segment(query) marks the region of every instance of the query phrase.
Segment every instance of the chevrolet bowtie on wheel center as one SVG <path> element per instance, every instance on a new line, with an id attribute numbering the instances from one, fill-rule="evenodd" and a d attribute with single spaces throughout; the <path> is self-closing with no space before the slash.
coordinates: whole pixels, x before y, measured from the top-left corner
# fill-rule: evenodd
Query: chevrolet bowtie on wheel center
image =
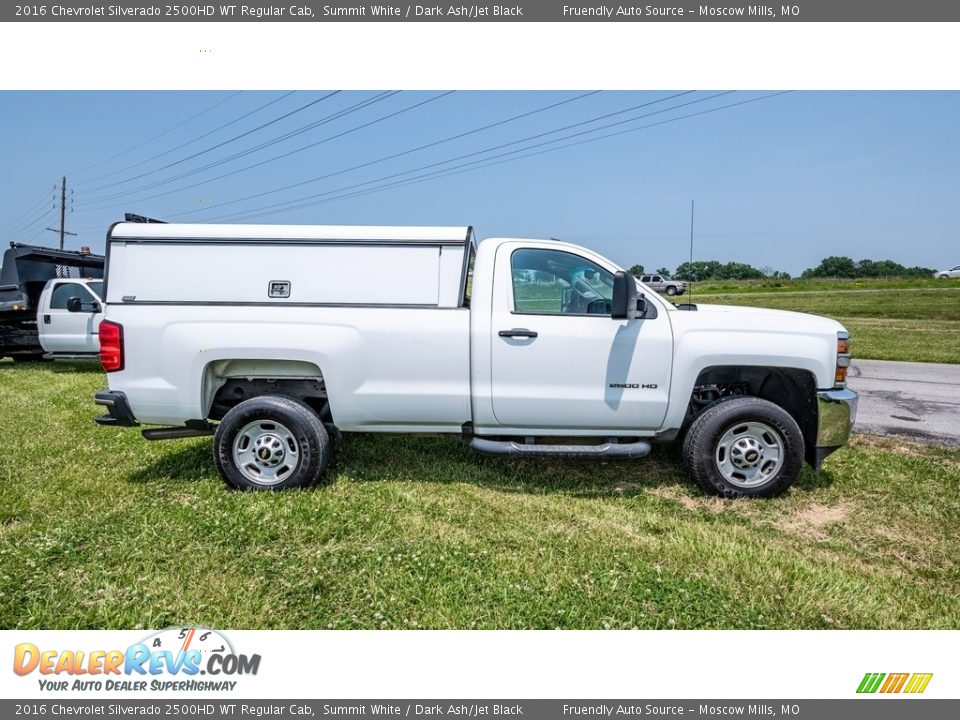
<path id="1" fill-rule="evenodd" d="M 613 263 L 587 249 L 561 242 L 523 239 L 489 239 L 477 244 L 469 227 L 383 227 L 173 224 L 124 222 L 109 228 L 98 351 L 110 385 L 94 401 L 108 410 L 96 422 L 121 427 L 147 426 L 142 435 L 151 440 L 213 435 L 216 465 L 227 484 L 240 489 L 281 489 L 311 485 L 322 477 L 331 453 L 331 437 L 343 431 L 450 435 L 483 453 L 632 459 L 647 456 L 653 443 L 681 441 L 689 476 L 706 490 L 728 497 L 772 497 L 791 487 L 805 462 L 818 469 L 825 456 L 847 443 L 858 400 L 845 381 L 850 360 L 848 332 L 836 321 L 816 316 L 763 309 L 671 303 Z"/>

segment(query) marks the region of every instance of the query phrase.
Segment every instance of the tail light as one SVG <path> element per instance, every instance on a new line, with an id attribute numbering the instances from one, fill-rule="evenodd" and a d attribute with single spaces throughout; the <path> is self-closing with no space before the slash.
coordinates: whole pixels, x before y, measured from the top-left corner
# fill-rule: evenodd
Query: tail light
<path id="1" fill-rule="evenodd" d="M 123 370 L 124 364 L 123 329 L 121 325 L 104 319 L 99 326 L 100 360 L 104 371 L 111 372 Z"/>
<path id="2" fill-rule="evenodd" d="M 848 333 L 842 331 L 838 332 L 837 345 L 837 355 L 835 373 L 835 387 L 844 387 L 846 383 L 847 374 L 851 359 L 850 352 L 850 342 Z"/>

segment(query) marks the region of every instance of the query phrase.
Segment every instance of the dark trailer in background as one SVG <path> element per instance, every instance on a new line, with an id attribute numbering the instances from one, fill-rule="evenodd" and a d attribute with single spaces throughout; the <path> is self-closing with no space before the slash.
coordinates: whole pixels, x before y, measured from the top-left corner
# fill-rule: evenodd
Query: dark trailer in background
<path id="1" fill-rule="evenodd" d="M 70 251 L 12 243 L 5 252 L 0 269 L 0 358 L 8 356 L 16 360 L 38 360 L 44 354 L 39 342 L 37 323 L 37 308 L 43 288 L 49 280 L 57 278 L 82 278 L 99 279 L 103 277 L 105 260 L 103 256 L 90 253 L 88 250 Z"/>

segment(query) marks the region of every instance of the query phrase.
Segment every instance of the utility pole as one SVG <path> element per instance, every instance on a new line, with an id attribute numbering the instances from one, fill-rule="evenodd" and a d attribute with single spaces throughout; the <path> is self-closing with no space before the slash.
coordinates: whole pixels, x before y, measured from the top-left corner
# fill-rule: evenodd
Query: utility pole
<path id="1" fill-rule="evenodd" d="M 690 244 L 689 261 L 692 271 L 692 265 L 694 254 L 694 220 L 695 202 L 692 198 L 691 203 L 690 226 Z M 692 299 L 694 288 L 694 282 L 691 280 L 690 287 L 690 293 L 689 298 Z"/>
<path id="2" fill-rule="evenodd" d="M 65 231 L 66 200 L 66 177 L 62 176 L 61 193 L 60 222 L 59 230 L 52 228 L 47 228 L 50 232 L 59 232 L 59 249 L 62 250 L 64 249 L 66 235 L 76 236 L 76 233 Z"/>
<path id="3" fill-rule="evenodd" d="M 62 176 L 61 195 L 60 222 L 60 250 L 62 251 L 64 248 L 65 222 L 66 187 L 66 177 Z"/>

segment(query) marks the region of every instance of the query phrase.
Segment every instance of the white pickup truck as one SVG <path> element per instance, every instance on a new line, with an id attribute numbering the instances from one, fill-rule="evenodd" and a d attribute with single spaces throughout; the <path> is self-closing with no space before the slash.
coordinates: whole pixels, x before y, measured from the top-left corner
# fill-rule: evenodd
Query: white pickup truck
<path id="1" fill-rule="evenodd" d="M 102 279 L 74 279 L 68 278 L 47 281 L 38 303 L 37 322 L 39 341 L 48 358 L 96 358 L 99 352 L 98 329 L 103 318 Z"/>
<path id="2" fill-rule="evenodd" d="M 110 386 L 94 399 L 109 411 L 96 422 L 116 426 L 158 425 L 142 432 L 148 440 L 214 434 L 214 461 L 228 484 L 240 489 L 277 489 L 309 485 L 323 476 L 334 432 L 428 433 L 455 436 L 482 453 L 640 459 L 657 443 L 682 439 L 688 474 L 706 490 L 729 497 L 779 495 L 796 480 L 804 460 L 817 469 L 825 456 L 846 443 L 856 411 L 857 395 L 845 387 L 850 338 L 840 323 L 822 317 L 761 309 L 703 305 L 679 309 L 591 250 L 560 242 L 522 239 L 489 239 L 477 245 L 471 228 L 214 225 L 118 223 L 108 231 L 105 319 L 100 326 L 101 359 Z"/>

